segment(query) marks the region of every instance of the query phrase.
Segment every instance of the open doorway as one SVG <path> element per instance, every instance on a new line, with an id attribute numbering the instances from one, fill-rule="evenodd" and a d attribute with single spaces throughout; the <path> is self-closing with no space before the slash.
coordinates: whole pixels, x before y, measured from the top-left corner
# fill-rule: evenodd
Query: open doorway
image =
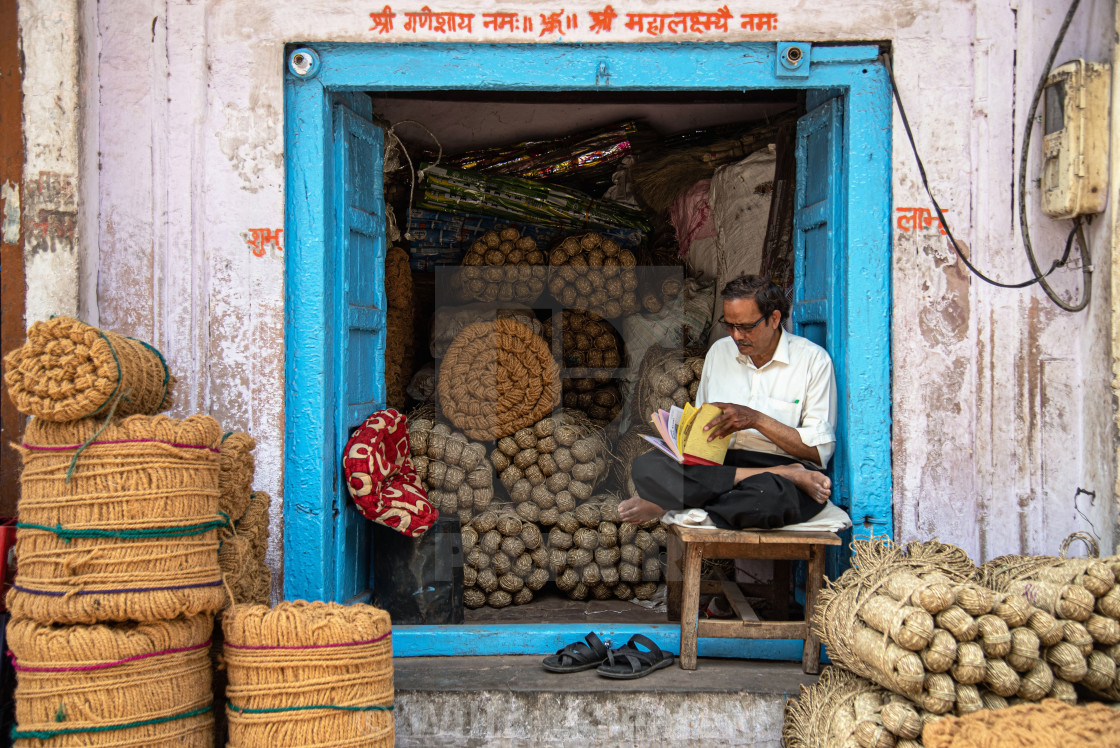
<path id="1" fill-rule="evenodd" d="M 780 77 L 773 45 L 631 45 L 592 47 L 396 47 L 392 45 L 327 45 L 300 48 L 316 56 L 313 76 L 288 67 L 288 338 L 285 585 L 286 596 L 359 600 L 370 586 L 370 532 L 365 520 L 348 505 L 338 466 L 341 443 L 369 411 L 384 405 L 385 291 L 381 271 L 365 272 L 359 263 L 384 251 L 383 129 L 372 123 L 376 114 L 391 124 L 408 119 L 424 121 L 450 152 L 607 127 L 627 117 L 657 122 L 657 135 L 791 117 L 802 122 L 795 143 L 799 202 L 792 228 L 795 250 L 792 291 L 795 329 L 826 347 L 833 357 L 841 391 L 839 448 L 832 464 L 838 502 L 850 510 L 858 535 L 890 533 L 889 418 L 889 97 L 873 48 L 814 48 L 807 77 Z M 502 637 L 472 638 L 471 628 L 502 625 L 488 613 L 475 614 L 476 624 L 440 634 L 461 639 L 466 651 L 515 652 L 529 631 L 542 650 L 567 636 L 563 613 L 525 609 L 510 617 Z M 427 312 L 416 315 L 417 369 L 429 356 L 437 305 L 448 300 L 451 286 L 415 253 L 416 300 Z M 563 314 L 555 299 L 531 312 L 542 326 Z M 423 654 L 426 633 L 418 632 L 406 647 Z M 485 82 L 474 67 L 460 64 L 463 53 L 485 66 Z M 408 210 L 396 209 L 398 226 L 407 230 Z M 768 656 L 781 656 L 781 645 L 766 644 Z M 509 115 L 495 126 L 494 107 Z M 632 631 L 638 619 L 614 621 Z M 605 85 L 601 70 L 613 71 Z"/>

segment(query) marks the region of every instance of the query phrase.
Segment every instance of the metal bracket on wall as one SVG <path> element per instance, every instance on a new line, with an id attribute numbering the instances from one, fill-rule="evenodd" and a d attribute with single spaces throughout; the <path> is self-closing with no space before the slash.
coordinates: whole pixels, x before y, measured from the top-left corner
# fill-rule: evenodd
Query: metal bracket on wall
<path id="1" fill-rule="evenodd" d="M 796 42 L 778 42 L 775 75 L 784 78 L 808 78 L 810 70 L 810 58 L 811 44 Z"/>

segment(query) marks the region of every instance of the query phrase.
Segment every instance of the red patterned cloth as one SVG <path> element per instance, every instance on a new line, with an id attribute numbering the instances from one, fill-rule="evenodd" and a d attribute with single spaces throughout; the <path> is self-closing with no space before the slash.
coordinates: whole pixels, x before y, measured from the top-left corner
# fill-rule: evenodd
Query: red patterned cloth
<path id="1" fill-rule="evenodd" d="M 407 418 L 392 408 L 373 412 L 354 433 L 346 445 L 343 459 L 344 473 L 350 495 L 363 516 L 410 537 L 417 537 L 426 532 L 438 519 L 438 513 L 429 500 L 410 460 Z"/>

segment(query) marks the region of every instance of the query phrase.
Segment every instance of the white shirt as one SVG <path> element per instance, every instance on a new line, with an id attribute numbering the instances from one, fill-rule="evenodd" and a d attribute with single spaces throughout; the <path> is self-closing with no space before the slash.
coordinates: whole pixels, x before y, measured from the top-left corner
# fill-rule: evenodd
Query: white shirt
<path id="1" fill-rule="evenodd" d="M 818 448 L 822 467 L 826 467 L 835 449 L 835 433 L 837 393 L 832 362 L 826 350 L 807 339 L 783 330 L 774 354 L 766 364 L 757 368 L 749 356 L 740 355 L 733 339 L 728 336 L 717 340 L 707 353 L 696 397 L 696 406 L 709 402 L 727 402 L 753 408 L 798 431 L 805 446 Z M 784 455 L 788 454 L 754 428 L 735 433 L 732 444 L 733 448 Z"/>

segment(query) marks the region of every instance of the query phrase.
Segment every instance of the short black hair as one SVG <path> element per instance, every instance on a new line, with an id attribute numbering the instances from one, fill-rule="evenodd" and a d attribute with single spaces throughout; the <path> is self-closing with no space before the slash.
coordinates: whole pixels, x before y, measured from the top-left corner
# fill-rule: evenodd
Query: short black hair
<path id="1" fill-rule="evenodd" d="M 724 301 L 753 299 L 758 307 L 761 314 L 769 318 L 775 310 L 780 311 L 783 321 L 789 317 L 790 307 L 789 301 L 782 289 L 766 276 L 743 274 L 730 281 L 723 287 L 721 295 Z"/>

